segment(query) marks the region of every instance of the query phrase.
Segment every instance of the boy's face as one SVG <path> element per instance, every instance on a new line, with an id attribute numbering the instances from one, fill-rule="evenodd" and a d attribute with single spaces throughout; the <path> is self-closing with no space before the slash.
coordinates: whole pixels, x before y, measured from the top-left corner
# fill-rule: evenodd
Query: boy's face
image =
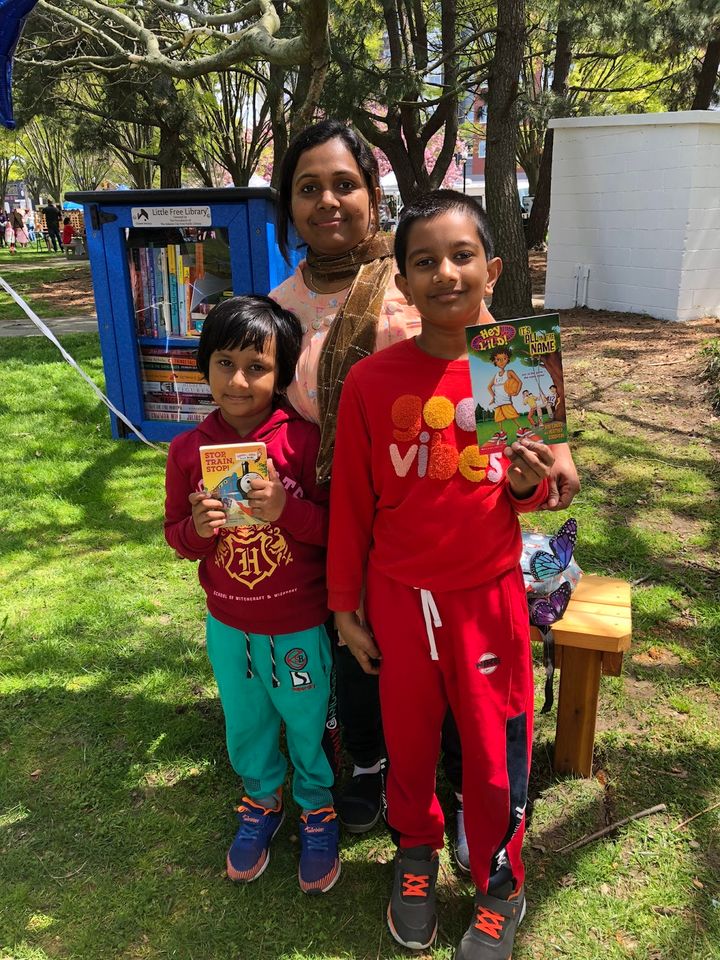
<path id="1" fill-rule="evenodd" d="M 276 361 L 276 345 L 274 337 L 265 343 L 263 351 L 259 353 L 252 347 L 217 350 L 210 355 L 208 381 L 214 401 L 220 409 L 225 420 L 244 436 L 271 414 L 277 376 Z"/>
<path id="2" fill-rule="evenodd" d="M 411 227 L 408 236 L 405 276 L 397 274 L 396 282 L 408 303 L 415 306 L 423 319 L 434 326 L 452 330 L 461 329 L 476 322 L 481 312 L 484 297 L 491 294 L 502 268 L 500 258 L 494 258 L 488 262 L 474 221 L 461 210 L 451 210 L 432 219 L 416 221 Z"/>

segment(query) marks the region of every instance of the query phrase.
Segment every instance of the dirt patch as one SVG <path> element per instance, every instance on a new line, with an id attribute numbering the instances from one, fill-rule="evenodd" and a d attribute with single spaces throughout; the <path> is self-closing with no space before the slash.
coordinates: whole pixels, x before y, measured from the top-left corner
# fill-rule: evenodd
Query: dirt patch
<path id="1" fill-rule="evenodd" d="M 55 307 L 66 314 L 70 312 L 74 315 L 90 314 L 94 313 L 95 307 L 91 279 L 88 270 L 80 267 L 69 268 L 56 278 L 45 280 L 34 286 L 33 291 L 34 297 L 40 299 L 45 303 Z M 54 315 L 51 308 L 48 315 Z"/>

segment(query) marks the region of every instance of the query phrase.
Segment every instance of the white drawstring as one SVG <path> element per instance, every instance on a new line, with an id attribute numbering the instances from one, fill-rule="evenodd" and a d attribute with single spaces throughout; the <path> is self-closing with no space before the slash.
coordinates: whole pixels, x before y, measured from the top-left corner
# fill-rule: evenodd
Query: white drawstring
<path id="1" fill-rule="evenodd" d="M 432 592 L 426 589 L 419 588 L 422 608 L 430 650 L 431 659 L 437 661 L 439 658 L 433 630 L 433 626 L 438 627 L 442 627 L 442 623 Z"/>

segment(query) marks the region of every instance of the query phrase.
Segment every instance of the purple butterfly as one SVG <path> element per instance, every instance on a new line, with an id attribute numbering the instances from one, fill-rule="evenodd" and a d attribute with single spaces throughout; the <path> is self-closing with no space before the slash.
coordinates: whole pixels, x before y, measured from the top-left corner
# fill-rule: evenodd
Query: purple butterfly
<path id="1" fill-rule="evenodd" d="M 530 559 L 529 565 L 531 574 L 536 581 L 545 580 L 557 575 L 566 569 L 572 558 L 577 535 L 577 521 L 571 517 L 563 525 L 555 536 L 550 539 L 549 544 L 552 554 L 545 551 L 537 551 Z"/>
<path id="2" fill-rule="evenodd" d="M 571 586 L 566 580 L 557 589 L 547 596 L 531 598 L 528 602 L 530 623 L 540 628 L 550 626 L 563 617 L 569 602 L 571 594 Z"/>

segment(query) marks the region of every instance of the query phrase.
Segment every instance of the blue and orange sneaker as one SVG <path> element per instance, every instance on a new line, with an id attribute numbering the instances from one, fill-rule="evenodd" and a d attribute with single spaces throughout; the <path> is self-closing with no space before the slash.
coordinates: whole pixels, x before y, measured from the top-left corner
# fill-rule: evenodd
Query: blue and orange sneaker
<path id="1" fill-rule="evenodd" d="M 256 803 L 247 797 L 243 797 L 241 804 L 237 807 L 237 814 L 241 825 L 227 854 L 226 865 L 228 877 L 235 882 L 250 882 L 258 878 L 264 871 L 269 863 L 270 855 L 269 847 L 272 840 L 284 820 L 284 810 L 281 800 L 277 809 L 269 809 Z"/>
<path id="2" fill-rule="evenodd" d="M 298 874 L 299 884 L 302 891 L 309 894 L 318 894 L 327 892 L 334 886 L 340 875 L 340 863 L 338 846 L 339 828 L 336 814 L 333 807 L 325 807 L 302 815 L 300 821 L 301 852 Z"/>

